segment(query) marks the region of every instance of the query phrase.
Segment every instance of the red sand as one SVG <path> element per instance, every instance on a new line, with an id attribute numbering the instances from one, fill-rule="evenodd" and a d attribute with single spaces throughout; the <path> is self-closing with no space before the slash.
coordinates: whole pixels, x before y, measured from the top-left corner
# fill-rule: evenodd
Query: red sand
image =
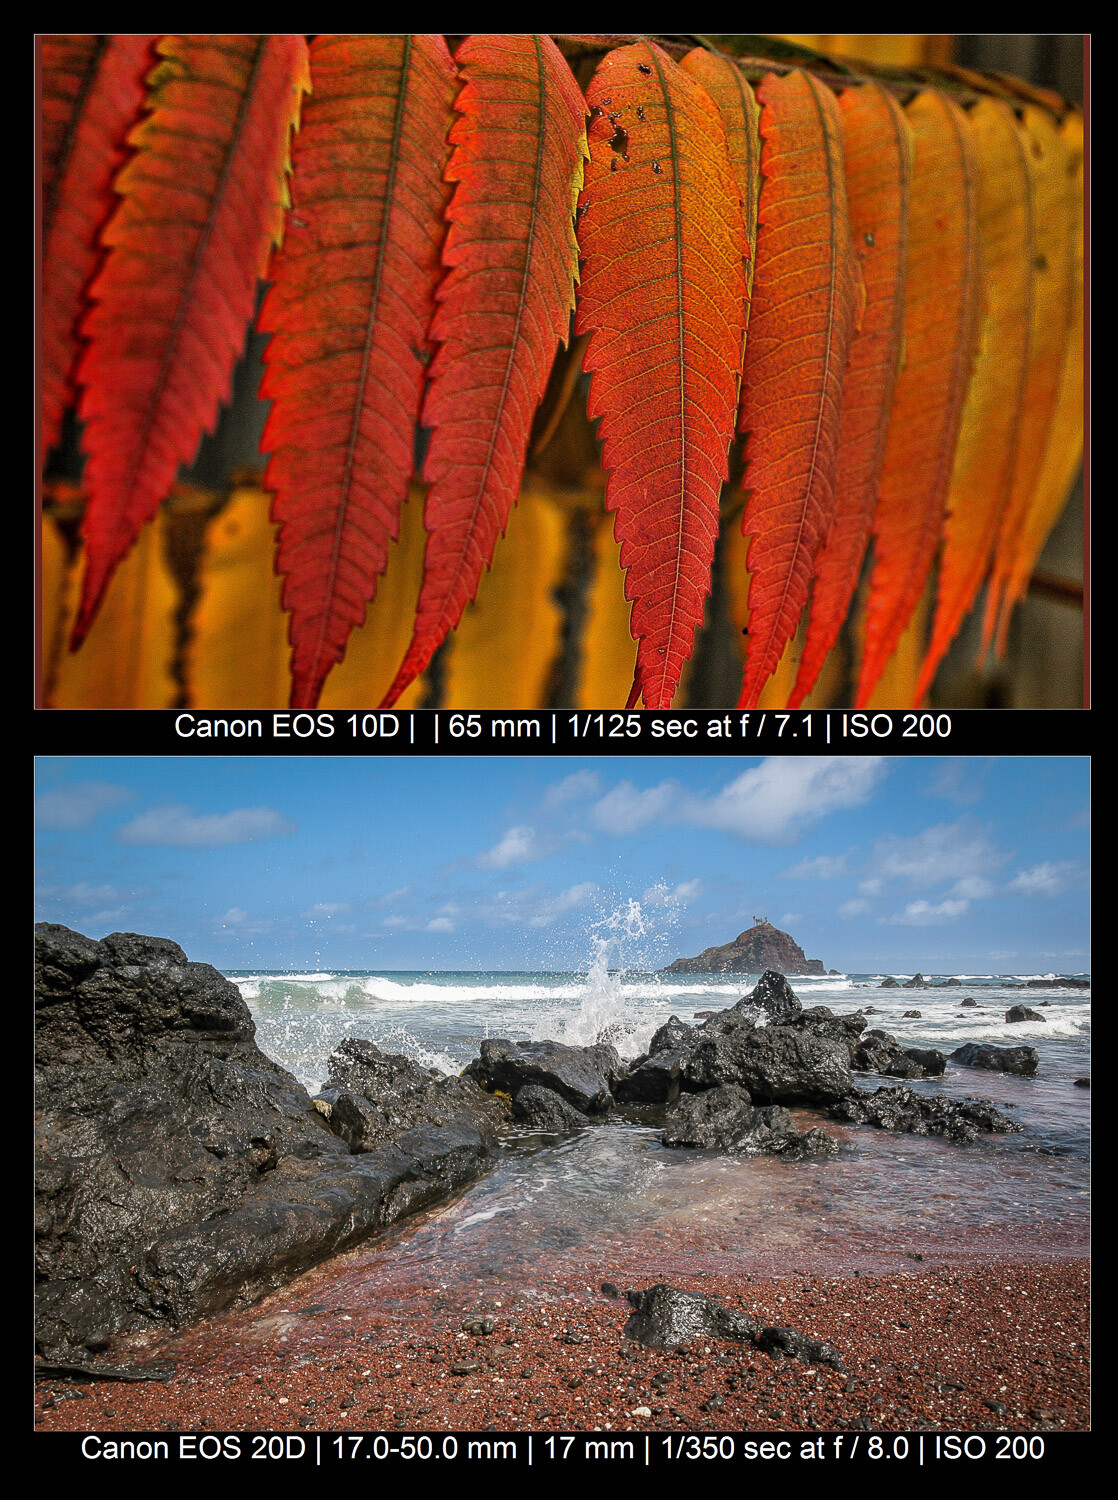
<path id="1" fill-rule="evenodd" d="M 748 1346 L 706 1343 L 671 1353 L 641 1349 L 622 1339 L 628 1304 L 586 1294 L 586 1283 L 647 1286 L 657 1279 L 605 1262 L 589 1265 L 564 1299 L 449 1308 L 427 1288 L 415 1289 L 429 1314 L 404 1323 L 348 1316 L 335 1307 L 300 1307 L 289 1289 L 268 1301 L 300 1314 L 297 1334 L 253 1339 L 241 1314 L 144 1350 L 145 1358 L 171 1360 L 178 1373 L 167 1383 L 43 1381 L 37 1389 L 37 1420 L 43 1429 L 122 1430 L 638 1429 L 797 1430 L 818 1428 L 1082 1430 L 1088 1428 L 1088 1263 L 1064 1259 L 1057 1263 L 960 1265 L 884 1275 L 753 1277 L 714 1274 L 671 1278 L 673 1284 L 745 1309 L 759 1322 L 792 1327 L 839 1349 L 849 1373 L 764 1356 Z M 464 1312 L 496 1321 L 489 1336 L 463 1333 Z"/>

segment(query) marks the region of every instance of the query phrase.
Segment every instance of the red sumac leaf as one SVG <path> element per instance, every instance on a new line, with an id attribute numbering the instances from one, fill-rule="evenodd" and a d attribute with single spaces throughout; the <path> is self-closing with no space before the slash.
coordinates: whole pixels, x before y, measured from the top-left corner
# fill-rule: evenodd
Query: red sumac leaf
<path id="1" fill-rule="evenodd" d="M 343 658 L 350 631 L 361 622 L 388 560 L 388 539 L 395 539 L 412 469 L 414 437 L 431 349 L 428 343 L 450 189 L 443 179 L 458 76 L 442 36 L 319 36 L 310 47 L 312 89 L 292 151 L 292 207 L 258 325 L 270 338 L 261 395 L 274 400 L 261 446 L 270 454 L 265 483 L 273 493 L 273 519 L 280 523 L 276 569 L 285 576 L 283 606 L 291 611 L 292 707 L 314 708 L 329 669 Z"/>

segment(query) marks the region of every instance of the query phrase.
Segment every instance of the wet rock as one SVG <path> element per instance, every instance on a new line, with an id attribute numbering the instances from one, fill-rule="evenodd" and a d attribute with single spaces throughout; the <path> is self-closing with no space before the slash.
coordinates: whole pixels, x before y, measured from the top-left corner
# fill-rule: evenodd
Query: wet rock
<path id="1" fill-rule="evenodd" d="M 1074 1082 L 1075 1087 L 1090 1089 L 1091 1085 L 1091 1079 L 1088 1077 L 1076 1079 Z"/>
<path id="2" fill-rule="evenodd" d="M 683 1075 L 683 1068 L 690 1051 L 674 1049 L 661 1051 L 639 1062 L 615 1086 L 615 1097 L 620 1104 L 668 1104 L 679 1097 Z"/>
<path id="3" fill-rule="evenodd" d="M 866 1028 L 865 1011 L 835 1015 L 828 1007 L 819 1006 L 806 1009 L 782 1024 L 790 1026 L 795 1029 L 809 1032 L 813 1035 L 839 1042 L 847 1048 L 848 1054 L 853 1051 Z"/>
<path id="4" fill-rule="evenodd" d="M 971 997 L 965 997 L 960 1003 L 963 1008 L 979 1008 L 976 1001 Z"/>
<path id="5" fill-rule="evenodd" d="M 1024 1005 L 1017 1005 L 1012 1007 L 1005 1012 L 1005 1022 L 1010 1023 L 1020 1023 L 1032 1021 L 1039 1021 L 1043 1022 L 1047 1019 L 1043 1017 L 1038 1012 Z"/>
<path id="6" fill-rule="evenodd" d="M 661 1141 L 667 1147 L 713 1148 L 739 1155 L 779 1154 L 791 1159 L 833 1154 L 838 1149 L 837 1142 L 817 1128 L 802 1134 L 797 1130 L 788 1111 L 780 1106 L 754 1108 L 747 1090 L 730 1083 L 703 1093 L 685 1095 L 669 1113 Z"/>
<path id="7" fill-rule="evenodd" d="M 848 1050 L 844 1044 L 791 1027 L 772 1025 L 738 1030 L 703 1031 L 683 1066 L 684 1087 L 692 1092 L 733 1082 L 746 1089 L 756 1103 L 825 1103 L 845 1096 L 853 1086 Z"/>
<path id="8" fill-rule="evenodd" d="M 801 1003 L 782 973 L 770 969 L 762 974 L 758 983 L 750 993 L 739 1001 L 732 1009 L 744 1011 L 755 1016 L 765 1015 L 771 1022 L 782 1023 L 799 1014 L 802 1009 Z"/>
<path id="9" fill-rule="evenodd" d="M 553 1134 L 566 1134 L 590 1124 L 590 1119 L 586 1114 L 576 1109 L 555 1091 L 538 1085 L 531 1084 L 525 1086 L 518 1091 L 513 1100 L 513 1114 L 517 1121 L 530 1127 Z"/>
<path id="10" fill-rule="evenodd" d="M 712 1338 L 742 1343 L 754 1341 L 759 1331 L 758 1326 L 742 1312 L 729 1309 L 704 1295 L 677 1290 L 666 1284 L 659 1284 L 642 1291 L 629 1290 L 628 1299 L 635 1310 L 625 1325 L 622 1336 L 647 1347 L 669 1349 L 693 1339 Z"/>
<path id="11" fill-rule="evenodd" d="M 950 1060 L 964 1066 L 973 1067 L 994 1071 L 1001 1071 L 1022 1076 L 1035 1076 L 1038 1065 L 1038 1052 L 1034 1047 L 1024 1046 L 1004 1048 L 985 1044 L 968 1043 L 961 1046 L 950 1054 Z"/>
<path id="12" fill-rule="evenodd" d="M 828 1343 L 812 1339 L 792 1329 L 781 1327 L 766 1327 L 761 1330 L 756 1340 L 757 1347 L 772 1357 L 782 1356 L 799 1359 L 806 1363 L 826 1365 L 841 1373 L 847 1373 L 846 1367 L 837 1351 Z"/>
<path id="13" fill-rule="evenodd" d="M 169 940 L 117 933 L 99 942 L 46 923 L 36 929 L 37 1081 L 37 1336 L 44 1355 L 64 1361 L 104 1348 L 115 1334 L 185 1321 L 260 1297 L 319 1259 L 467 1182 L 484 1168 L 492 1155 L 489 1140 L 470 1126 L 421 1125 L 379 1151 L 354 1156 L 294 1078 L 258 1050 L 252 1016 L 236 987 L 208 965 L 193 963 Z"/>
<path id="14" fill-rule="evenodd" d="M 946 1060 L 943 1054 L 933 1049 L 902 1048 L 892 1035 L 880 1030 L 867 1031 L 851 1055 L 851 1065 L 854 1070 L 862 1072 L 876 1072 L 884 1075 L 905 1078 L 917 1078 L 940 1075 L 944 1071 Z"/>
<path id="15" fill-rule="evenodd" d="M 918 972 L 909 979 L 905 981 L 901 987 L 909 989 L 926 988 L 930 987 L 922 974 Z"/>
<path id="16" fill-rule="evenodd" d="M 481 1043 L 481 1054 L 464 1072 L 489 1092 L 500 1090 L 514 1096 L 526 1084 L 536 1084 L 553 1090 L 580 1111 L 591 1114 L 606 1112 L 613 1104 L 612 1081 L 622 1076 L 623 1068 L 616 1050 L 609 1046 L 573 1047 L 552 1041 L 514 1042 L 502 1039 L 487 1039 Z"/>
<path id="17" fill-rule="evenodd" d="M 909 1010 L 903 1013 L 903 1018 L 921 1018 L 922 1014 L 919 1010 Z"/>
<path id="18" fill-rule="evenodd" d="M 893 988 L 900 987 L 898 980 L 891 976 L 887 976 L 879 985 L 880 988 Z"/>
<path id="19" fill-rule="evenodd" d="M 1058 976 L 1052 979 L 1039 979 L 1026 981 L 1024 988 L 1058 988 L 1091 989 L 1091 979 L 1066 976 Z"/>
<path id="20" fill-rule="evenodd" d="M 427 1069 L 403 1055 L 383 1053 L 372 1041 L 349 1036 L 340 1043 L 328 1061 L 328 1083 L 313 1101 L 332 1129 L 355 1152 L 374 1150 L 397 1139 L 404 1132 L 422 1124 L 467 1125 L 492 1138 L 508 1122 L 508 1104 L 484 1092 L 472 1079 L 447 1076 L 434 1069 Z"/>
<path id="21" fill-rule="evenodd" d="M 694 1028 L 673 1015 L 654 1034 L 648 1048 L 648 1056 L 653 1056 L 659 1052 L 677 1050 L 694 1037 Z"/>
<path id="22" fill-rule="evenodd" d="M 871 1124 L 890 1131 L 939 1136 L 957 1143 L 970 1143 L 981 1133 L 1017 1133 L 1023 1128 L 984 1100 L 956 1100 L 943 1096 L 923 1095 L 903 1086 L 880 1088 L 873 1094 L 856 1091 L 847 1098 L 830 1106 L 827 1112 L 831 1118 L 846 1122 Z"/>

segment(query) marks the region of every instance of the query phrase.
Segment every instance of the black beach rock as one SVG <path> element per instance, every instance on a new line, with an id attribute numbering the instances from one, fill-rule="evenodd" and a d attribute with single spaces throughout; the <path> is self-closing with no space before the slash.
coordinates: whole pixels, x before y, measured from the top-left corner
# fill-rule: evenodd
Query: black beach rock
<path id="1" fill-rule="evenodd" d="M 342 1041 L 328 1060 L 328 1083 L 312 1101 L 332 1129 L 354 1152 L 371 1151 L 398 1138 L 403 1132 L 424 1124 L 468 1126 L 493 1139 L 508 1119 L 508 1104 L 483 1090 L 470 1078 L 450 1077 L 399 1054 L 384 1054 L 373 1042 L 349 1036 Z"/>
<path id="2" fill-rule="evenodd" d="M 851 1067 L 860 1072 L 876 1072 L 884 1075 L 905 1078 L 917 1078 L 940 1075 L 944 1071 L 946 1060 L 943 1054 L 933 1049 L 906 1049 L 900 1046 L 892 1035 L 879 1029 L 866 1032 L 851 1054 Z"/>
<path id="3" fill-rule="evenodd" d="M 804 1133 L 797 1130 L 788 1111 L 780 1106 L 754 1108 L 747 1090 L 732 1084 L 727 1084 L 700 1094 L 685 1095 L 669 1113 L 661 1141 L 667 1147 L 713 1148 L 739 1155 L 776 1154 L 797 1160 L 812 1156 L 829 1155 L 838 1150 L 837 1142 L 817 1128 Z"/>
<path id="4" fill-rule="evenodd" d="M 918 972 L 909 979 L 905 981 L 901 987 L 908 989 L 926 988 L 930 987 L 922 974 Z"/>
<path id="5" fill-rule="evenodd" d="M 419 1125 L 377 1151 L 353 1155 L 295 1079 L 256 1047 L 252 1016 L 236 987 L 208 965 L 189 962 L 179 946 L 165 939 L 115 933 L 99 943 L 57 925 L 36 928 L 37 1088 L 37 1336 L 44 1355 L 64 1362 L 104 1348 L 119 1333 L 185 1321 L 260 1297 L 316 1261 L 468 1182 L 489 1164 L 490 1138 L 467 1124 Z"/>
<path id="6" fill-rule="evenodd" d="M 557 1135 L 566 1134 L 590 1124 L 589 1117 L 569 1104 L 564 1098 L 553 1090 L 537 1085 L 526 1085 L 519 1090 L 513 1100 L 513 1114 L 516 1121 L 529 1127 Z"/>
<path id="7" fill-rule="evenodd" d="M 751 992 L 740 1000 L 731 1009 L 750 1013 L 758 1017 L 763 1015 L 773 1022 L 782 1023 L 799 1014 L 803 1008 L 784 975 L 773 970 L 762 973 L 760 980 Z"/>
<path id="8" fill-rule="evenodd" d="M 714 1338 L 742 1343 L 754 1341 L 759 1332 L 758 1326 L 744 1313 L 726 1308 L 712 1299 L 699 1294 L 680 1291 L 666 1284 L 658 1284 L 644 1291 L 628 1291 L 628 1300 L 635 1310 L 624 1327 L 624 1337 L 648 1347 L 670 1349 L 693 1339 Z"/>
<path id="9" fill-rule="evenodd" d="M 574 1047 L 552 1041 L 517 1042 L 501 1039 L 487 1039 L 481 1043 L 481 1055 L 466 1068 L 465 1075 L 474 1079 L 489 1092 L 500 1091 L 514 1096 L 525 1084 L 536 1084 L 551 1089 L 583 1113 L 603 1113 L 613 1104 L 612 1084 L 625 1073 L 619 1057 L 612 1046 Z"/>
<path id="10" fill-rule="evenodd" d="M 1020 1023 L 1032 1021 L 1039 1021 L 1043 1022 L 1047 1019 L 1043 1017 L 1038 1012 L 1024 1005 L 1016 1005 L 1007 1010 L 1005 1014 L 1005 1022 L 1010 1023 Z"/>
<path id="11" fill-rule="evenodd" d="M 1039 1060 L 1037 1049 L 1027 1046 L 1004 1048 L 986 1044 L 969 1043 L 961 1046 L 950 1054 L 950 1060 L 961 1065 L 995 1071 L 1002 1071 L 1023 1076 L 1032 1076 L 1036 1074 Z"/>
<path id="12" fill-rule="evenodd" d="M 898 980 L 891 976 L 887 976 L 879 985 L 880 988 L 893 988 L 900 987 Z"/>
<path id="13" fill-rule="evenodd" d="M 812 1339 L 792 1329 L 781 1327 L 766 1327 L 761 1330 L 755 1342 L 762 1351 L 773 1357 L 797 1358 L 806 1363 L 826 1365 L 841 1373 L 846 1373 L 846 1367 L 837 1351 L 830 1344 Z"/>
<path id="14" fill-rule="evenodd" d="M 903 1018 L 921 1018 L 922 1014 L 919 1010 L 910 1010 L 903 1013 Z"/>
<path id="15" fill-rule="evenodd" d="M 740 1084 L 759 1103 L 826 1103 L 846 1096 L 853 1086 L 848 1050 L 845 1044 L 792 1027 L 781 1026 L 717 1029 L 721 1023 L 712 1020 L 705 1025 L 683 1068 L 684 1088 L 695 1091 L 729 1083 Z"/>
<path id="16" fill-rule="evenodd" d="M 960 1003 L 963 1008 L 979 1008 L 976 1000 L 971 997 L 965 997 Z"/>
<path id="17" fill-rule="evenodd" d="M 856 1091 L 847 1098 L 831 1106 L 827 1112 L 833 1119 L 855 1123 L 871 1124 L 891 1131 L 939 1136 L 957 1143 L 970 1143 L 981 1133 L 1013 1133 L 1023 1128 L 984 1100 L 956 1100 L 943 1096 L 923 1095 L 903 1086 L 880 1088 L 873 1094 Z"/>

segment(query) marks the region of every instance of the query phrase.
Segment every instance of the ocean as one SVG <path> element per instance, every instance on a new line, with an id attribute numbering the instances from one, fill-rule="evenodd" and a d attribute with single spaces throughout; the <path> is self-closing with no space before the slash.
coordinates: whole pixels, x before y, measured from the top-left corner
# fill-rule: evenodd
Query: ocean
<path id="1" fill-rule="evenodd" d="M 956 976 L 962 984 L 948 989 L 880 989 L 883 972 L 790 979 L 804 1006 L 825 1005 L 838 1012 L 875 1007 L 870 1022 L 905 1044 L 950 1051 L 967 1041 L 1033 1045 L 1041 1055 L 1038 1076 L 1026 1079 L 949 1064 L 945 1077 L 912 1083 L 918 1091 L 989 1099 L 1022 1123 L 1021 1134 L 983 1137 L 970 1146 L 821 1120 L 809 1110 L 793 1111 L 801 1129 L 818 1122 L 841 1142 L 835 1158 L 801 1163 L 666 1149 L 651 1125 L 617 1117 L 557 1142 L 529 1131 L 515 1135 L 493 1171 L 449 1204 L 407 1222 L 342 1258 L 347 1272 L 390 1307 L 408 1300 L 416 1284 L 451 1286 L 463 1295 L 547 1295 L 547 1284 L 589 1263 L 645 1261 L 662 1275 L 730 1270 L 747 1273 L 885 1271 L 922 1259 L 931 1263 L 1075 1257 L 1088 1253 L 1089 1091 L 1074 1084 L 1090 1072 L 1090 991 L 1010 986 L 1056 975 L 924 975 L 931 984 Z M 624 1058 L 637 1056 L 663 1021 L 732 1005 L 760 976 L 690 976 L 610 968 L 606 944 L 585 972 L 227 971 L 254 1012 L 259 1045 L 313 1091 L 326 1079 L 328 1054 L 344 1036 L 359 1036 L 448 1073 L 462 1071 L 485 1037 L 614 1043 Z M 1005 1009 L 1021 1001 L 1043 1013 L 1045 1021 L 1008 1024 Z M 859 1074 L 857 1086 L 872 1090 L 899 1080 Z"/>

